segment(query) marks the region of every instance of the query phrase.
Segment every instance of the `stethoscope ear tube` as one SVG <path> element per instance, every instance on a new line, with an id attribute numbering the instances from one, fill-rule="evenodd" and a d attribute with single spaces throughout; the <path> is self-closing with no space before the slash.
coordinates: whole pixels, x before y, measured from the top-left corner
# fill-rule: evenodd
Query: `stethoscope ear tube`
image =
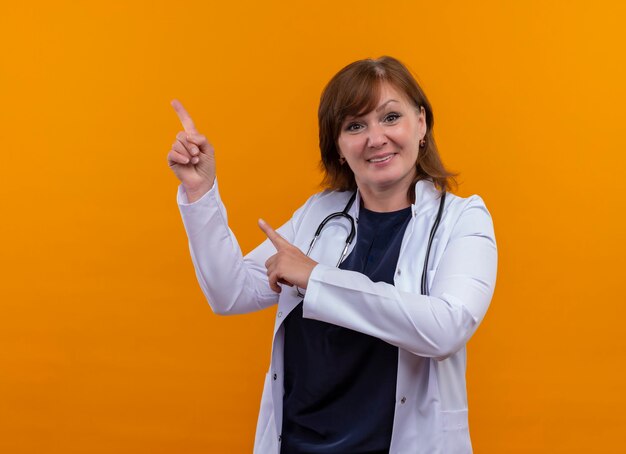
<path id="1" fill-rule="evenodd" d="M 350 245 L 355 237 L 356 231 L 355 221 L 348 213 L 356 198 L 356 190 L 350 198 L 343 210 L 343 211 L 330 214 L 319 225 L 310 244 L 306 255 L 310 256 L 314 246 L 320 236 L 323 229 L 330 220 L 337 217 L 343 217 L 349 220 L 350 224 L 350 231 L 343 250 L 337 264 L 337 268 L 339 266 L 346 256 Z M 300 289 L 296 285 L 297 294 L 300 298 L 305 296 Z"/>
<path id="2" fill-rule="evenodd" d="M 433 240 L 442 216 L 444 206 L 445 202 L 446 193 L 447 192 L 443 191 L 441 197 L 439 208 L 436 219 L 431 230 L 428 243 L 423 269 L 421 281 L 421 295 L 428 295 L 427 280 L 427 272 L 430 252 Z"/>

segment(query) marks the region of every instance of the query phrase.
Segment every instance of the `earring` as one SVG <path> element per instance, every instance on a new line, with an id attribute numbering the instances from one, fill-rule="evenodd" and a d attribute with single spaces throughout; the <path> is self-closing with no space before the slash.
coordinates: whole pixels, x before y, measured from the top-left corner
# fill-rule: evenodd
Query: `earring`
<path id="1" fill-rule="evenodd" d="M 344 157 L 342 156 L 340 156 L 339 159 L 340 164 L 343 165 L 344 165 L 346 161 Z"/>
<path id="2" fill-rule="evenodd" d="M 421 139 L 419 142 L 419 146 L 420 148 L 424 148 L 426 146 L 426 142 L 425 139 Z"/>

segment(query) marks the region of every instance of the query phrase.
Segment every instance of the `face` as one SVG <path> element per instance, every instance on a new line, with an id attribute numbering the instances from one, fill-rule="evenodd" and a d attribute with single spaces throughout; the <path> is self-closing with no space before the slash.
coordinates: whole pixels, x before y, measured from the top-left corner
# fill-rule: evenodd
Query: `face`
<path id="1" fill-rule="evenodd" d="M 419 141 L 426 135 L 426 123 L 424 110 L 416 108 L 403 93 L 386 83 L 382 84 L 379 102 L 374 110 L 359 117 L 349 117 L 343 122 L 338 140 L 339 153 L 353 172 L 360 191 L 371 194 L 393 191 L 407 191 L 415 175 L 415 166 L 419 150 Z"/>

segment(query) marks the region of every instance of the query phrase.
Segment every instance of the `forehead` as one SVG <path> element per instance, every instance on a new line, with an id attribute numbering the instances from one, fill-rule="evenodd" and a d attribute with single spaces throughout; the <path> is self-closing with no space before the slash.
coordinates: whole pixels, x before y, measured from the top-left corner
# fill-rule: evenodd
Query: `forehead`
<path id="1" fill-rule="evenodd" d="M 394 86 L 384 81 L 381 85 L 378 99 L 376 105 L 377 107 L 391 100 L 396 101 L 401 104 L 411 104 L 406 94 L 402 91 L 398 89 Z"/>
<path id="2" fill-rule="evenodd" d="M 361 99 L 356 99 L 352 104 L 353 109 L 347 109 L 345 118 L 361 116 L 368 114 L 375 111 L 387 103 L 390 107 L 405 104 L 411 104 L 406 94 L 387 81 L 381 81 L 375 88 L 371 90 Z M 388 102 L 392 100 L 397 102 Z"/>
<path id="3" fill-rule="evenodd" d="M 406 95 L 401 91 L 391 84 L 387 82 L 382 82 L 380 85 L 380 92 L 378 100 L 379 104 L 386 101 L 386 100 L 391 98 L 400 100 L 407 101 Z"/>

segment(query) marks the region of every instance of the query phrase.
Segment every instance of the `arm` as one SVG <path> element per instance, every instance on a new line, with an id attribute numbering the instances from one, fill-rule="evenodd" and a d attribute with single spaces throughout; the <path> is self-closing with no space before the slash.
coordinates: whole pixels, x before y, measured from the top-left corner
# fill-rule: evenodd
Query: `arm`
<path id="1" fill-rule="evenodd" d="M 268 239 L 244 257 L 233 233 L 228 227 L 226 209 L 220 197 L 216 180 L 212 188 L 198 200 L 192 203 L 188 203 L 184 187 L 179 186 L 177 201 L 189 241 L 190 252 L 199 284 L 214 312 L 222 315 L 246 313 L 262 309 L 277 303 L 279 295 L 271 290 L 268 281 L 265 261 L 277 251 Z M 280 234 L 291 241 L 295 235 L 294 226 L 307 205 L 295 213 L 292 219 L 277 230 Z"/>
<path id="2" fill-rule="evenodd" d="M 233 232 L 228 228 L 226 210 L 220 198 L 215 177 L 215 156 L 213 148 L 205 136 L 198 132 L 192 119 L 180 102 L 174 99 L 172 105 L 178 116 L 184 129 L 176 135 L 176 139 L 167 157 L 169 166 L 181 183 L 178 190 L 178 203 L 188 237 L 192 259 L 199 283 L 213 310 L 220 314 L 231 314 L 255 311 L 276 303 L 278 297 L 269 290 L 268 282 L 262 264 L 265 257 L 271 254 L 271 245 L 264 243 L 244 259 Z M 289 236 L 293 233 L 289 223 L 283 226 L 283 235 Z"/>
<path id="3" fill-rule="evenodd" d="M 429 296 L 401 291 L 387 283 L 375 283 L 362 274 L 321 265 L 317 265 L 311 274 L 303 306 L 304 317 L 331 323 L 371 335 L 420 356 L 444 358 L 458 351 L 469 339 L 484 317 L 494 291 L 497 263 L 497 252 L 491 219 L 481 199 L 477 197 L 471 199 L 453 228 L 450 238 L 435 274 Z"/>

